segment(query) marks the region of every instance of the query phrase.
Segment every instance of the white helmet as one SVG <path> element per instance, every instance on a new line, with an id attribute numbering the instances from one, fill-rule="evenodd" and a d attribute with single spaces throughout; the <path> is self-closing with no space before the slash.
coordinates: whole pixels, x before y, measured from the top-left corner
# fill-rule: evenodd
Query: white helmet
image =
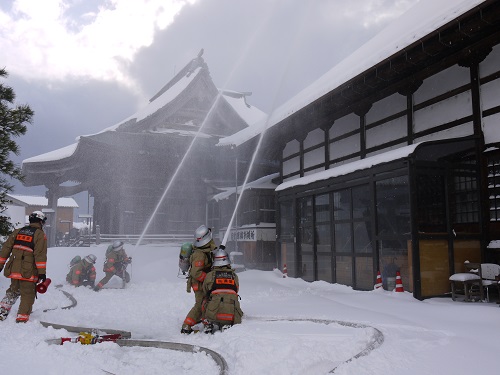
<path id="1" fill-rule="evenodd" d="M 84 259 L 87 263 L 91 264 L 95 264 L 96 263 L 96 259 L 97 259 L 95 255 L 94 254 L 91 254 L 87 255 Z"/>
<path id="2" fill-rule="evenodd" d="M 124 244 L 125 243 L 119 240 L 117 240 L 113 242 L 112 246 L 113 250 L 117 250 L 117 251 L 122 249 Z"/>
<path id="3" fill-rule="evenodd" d="M 230 265 L 230 263 L 228 255 L 226 251 L 222 249 L 219 249 L 215 252 L 213 266 L 216 267 Z"/>
<path id="4" fill-rule="evenodd" d="M 47 219 L 47 218 L 43 212 L 39 211 L 35 211 L 29 215 L 29 222 L 32 223 L 39 222 L 43 224 L 44 224 Z"/>
<path id="5" fill-rule="evenodd" d="M 211 241 L 212 239 L 212 233 L 211 229 L 204 225 L 202 225 L 196 229 L 195 234 L 195 240 L 194 245 L 197 247 L 201 247 L 205 245 Z"/>

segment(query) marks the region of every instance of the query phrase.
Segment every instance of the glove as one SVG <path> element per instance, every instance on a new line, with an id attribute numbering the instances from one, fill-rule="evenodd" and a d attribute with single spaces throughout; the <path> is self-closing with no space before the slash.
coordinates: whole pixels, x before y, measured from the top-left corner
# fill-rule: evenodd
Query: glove
<path id="1" fill-rule="evenodd" d="M 220 250 L 224 250 L 225 249 L 225 245 L 221 244 L 219 247 Z"/>
<path id="2" fill-rule="evenodd" d="M 46 279 L 46 274 L 39 274 L 38 277 L 38 282 L 41 283 L 45 281 Z"/>
<path id="3" fill-rule="evenodd" d="M 128 264 L 132 263 L 132 257 L 129 257 L 127 261 Z"/>

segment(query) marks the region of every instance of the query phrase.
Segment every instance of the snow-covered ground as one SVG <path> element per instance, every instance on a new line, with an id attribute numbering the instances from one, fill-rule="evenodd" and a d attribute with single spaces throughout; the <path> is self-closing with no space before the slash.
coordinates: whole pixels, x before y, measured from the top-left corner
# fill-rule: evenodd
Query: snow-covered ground
<path id="1" fill-rule="evenodd" d="M 48 275 L 52 280 L 49 290 L 36 300 L 30 322 L 26 324 L 15 324 L 16 304 L 7 320 L 0 323 L 0 352 L 2 356 L 2 374 L 114 374 L 218 374 L 219 370 L 212 358 L 204 353 L 188 353 L 174 350 L 139 347 L 123 347 L 111 342 L 89 345 L 66 343 L 62 345 L 48 345 L 45 340 L 63 337 L 76 337 L 77 333 L 41 326 L 40 321 L 66 325 L 124 330 L 132 332 L 132 339 L 185 343 L 210 349 L 222 355 L 228 364 L 229 374 L 239 375 L 268 374 L 325 374 L 336 367 L 335 374 L 374 374 L 397 375 L 496 373 L 500 370 L 500 307 L 494 303 L 474 303 L 454 302 L 448 298 L 436 298 L 423 301 L 414 300 L 411 294 L 382 291 L 354 291 L 349 287 L 321 282 L 309 283 L 299 279 L 283 278 L 279 271 L 266 272 L 251 270 L 239 273 L 241 305 L 245 315 L 243 323 L 222 333 L 181 335 L 180 328 L 185 316 L 194 303 L 194 295 L 185 292 L 185 279 L 178 277 L 178 257 L 180 244 L 165 245 L 125 246 L 126 250 L 133 258 L 131 270 L 132 280 L 126 289 L 105 289 L 97 293 L 84 287 L 75 288 L 64 283 L 69 261 L 77 254 L 83 256 L 93 252 L 97 257 L 98 280 L 103 277 L 102 267 L 106 245 L 83 248 L 49 248 Z M 380 347 L 359 358 L 343 363 L 363 350 L 373 341 L 377 329 L 384 334 L 384 341 Z M 71 303 L 55 284 L 64 284 L 62 290 L 72 293 L 78 302 L 77 307 L 43 312 L 44 309 L 67 306 Z M 0 299 L 11 281 L 1 275 L 0 280 Z M 358 327 L 318 321 L 313 319 L 356 323 Z M 107 287 L 121 286 L 119 280 L 112 279 Z"/>

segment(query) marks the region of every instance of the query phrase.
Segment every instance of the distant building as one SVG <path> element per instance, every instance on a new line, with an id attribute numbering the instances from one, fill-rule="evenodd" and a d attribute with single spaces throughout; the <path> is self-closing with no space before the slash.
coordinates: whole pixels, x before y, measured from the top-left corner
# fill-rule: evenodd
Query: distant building
<path id="1" fill-rule="evenodd" d="M 7 209 L 3 214 L 8 217 L 10 217 L 10 222 L 17 228 L 24 226 L 28 223 L 28 216 L 34 211 L 38 210 L 46 213 L 47 217 L 55 217 L 57 232 L 65 233 L 70 231 L 73 227 L 74 213 L 74 209 L 79 207 L 75 200 L 67 197 L 59 198 L 57 202 L 57 209 L 53 214 L 52 212 L 48 213 L 46 212 L 49 207 L 47 198 L 42 196 L 32 196 L 12 194 L 7 194 L 6 198 L 12 202 L 7 204 Z"/>

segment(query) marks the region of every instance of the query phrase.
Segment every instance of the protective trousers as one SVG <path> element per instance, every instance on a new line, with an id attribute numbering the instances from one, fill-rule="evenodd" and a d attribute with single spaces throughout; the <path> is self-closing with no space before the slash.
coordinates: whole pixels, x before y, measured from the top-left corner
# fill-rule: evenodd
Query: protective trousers
<path id="1" fill-rule="evenodd" d="M 204 294 L 203 291 L 199 290 L 198 291 L 194 291 L 195 297 L 195 304 L 189 312 L 186 317 L 184 321 L 184 324 L 189 324 L 187 325 L 192 326 L 200 321 L 202 316 L 202 303 L 204 298 Z"/>
<path id="2" fill-rule="evenodd" d="M 0 306 L 10 312 L 11 307 L 15 304 L 20 295 L 21 298 L 18 313 L 19 314 L 27 315 L 31 314 L 33 305 L 36 297 L 36 286 L 34 282 L 26 281 L 22 280 L 12 279 L 11 282 L 11 286 L 8 288 L 4 297 L 0 303 Z"/>
<path id="3" fill-rule="evenodd" d="M 105 272 L 105 277 L 100 281 L 99 282 L 96 287 L 100 289 L 109 282 L 111 278 L 115 275 L 121 278 L 127 283 L 130 281 L 130 274 L 126 271 L 115 272 Z"/>

